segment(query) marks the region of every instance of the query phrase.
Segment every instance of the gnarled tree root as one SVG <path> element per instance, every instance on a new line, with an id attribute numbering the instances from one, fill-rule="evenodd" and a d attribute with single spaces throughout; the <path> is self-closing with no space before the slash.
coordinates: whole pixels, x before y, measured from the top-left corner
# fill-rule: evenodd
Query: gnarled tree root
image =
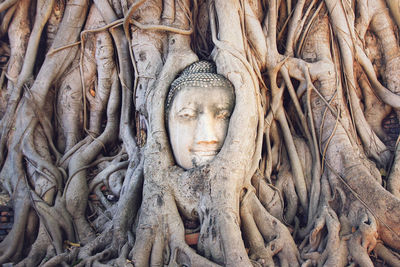
<path id="1" fill-rule="evenodd" d="M 321 206 L 319 213 L 315 220 L 313 229 L 310 233 L 308 239 L 309 243 L 306 247 L 302 249 L 302 257 L 306 262 L 310 262 L 314 265 L 321 265 L 325 264 L 328 266 L 343 266 L 347 261 L 347 246 L 343 239 L 339 237 L 340 223 L 336 213 L 328 206 Z M 325 226 L 328 231 L 328 235 L 324 238 L 323 234 Z"/>
<path id="2" fill-rule="evenodd" d="M 248 192 L 242 201 L 240 211 L 242 222 L 242 228 L 250 247 L 250 258 L 258 261 L 263 266 L 274 266 L 273 256 L 277 256 L 279 258 L 280 266 L 299 266 L 299 262 L 300 260 L 298 251 L 293 239 L 285 225 L 268 213 L 259 201 L 254 192 Z"/>
<path id="3" fill-rule="evenodd" d="M 131 252 L 133 264 L 137 267 L 142 267 L 150 265 L 159 266 L 166 264 L 182 266 L 182 265 L 191 266 L 219 266 L 198 254 L 186 244 L 184 237 L 184 227 L 175 203 L 172 197 L 168 194 L 164 193 L 162 196 L 158 195 L 154 195 L 143 204 L 149 209 L 143 209 L 140 215 L 135 244 Z"/>

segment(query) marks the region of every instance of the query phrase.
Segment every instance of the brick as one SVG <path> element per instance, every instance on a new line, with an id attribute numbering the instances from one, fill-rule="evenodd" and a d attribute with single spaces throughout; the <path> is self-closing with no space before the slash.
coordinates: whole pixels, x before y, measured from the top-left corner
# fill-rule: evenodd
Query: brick
<path id="1" fill-rule="evenodd" d="M 199 236 L 199 233 L 194 233 L 190 234 L 186 234 L 185 236 L 185 240 L 188 245 L 197 245 Z"/>
<path id="2" fill-rule="evenodd" d="M 0 223 L 0 230 L 4 230 L 11 229 L 13 225 L 13 223 Z"/>
<path id="3" fill-rule="evenodd" d="M 0 212 L 5 211 L 9 211 L 12 209 L 10 207 L 6 206 L 0 206 Z"/>
<path id="4" fill-rule="evenodd" d="M 0 222 L 5 223 L 9 221 L 9 218 L 5 216 L 1 216 L 3 217 L 0 217 Z"/>

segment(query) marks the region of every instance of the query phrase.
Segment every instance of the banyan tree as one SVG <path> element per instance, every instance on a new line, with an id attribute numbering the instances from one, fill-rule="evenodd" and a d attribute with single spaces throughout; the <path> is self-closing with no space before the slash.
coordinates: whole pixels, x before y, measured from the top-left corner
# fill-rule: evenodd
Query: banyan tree
<path id="1" fill-rule="evenodd" d="M 0 169 L 0 183 L 3 194 L 8 194 L 14 214 L 13 228 L 0 244 L 0 263 L 12 263 L 16 266 L 310 266 L 349 266 L 400 265 L 400 141 L 383 128 L 384 120 L 400 116 L 400 4 L 394 0 L 38 0 L 1 0 L 0 5 Z"/>

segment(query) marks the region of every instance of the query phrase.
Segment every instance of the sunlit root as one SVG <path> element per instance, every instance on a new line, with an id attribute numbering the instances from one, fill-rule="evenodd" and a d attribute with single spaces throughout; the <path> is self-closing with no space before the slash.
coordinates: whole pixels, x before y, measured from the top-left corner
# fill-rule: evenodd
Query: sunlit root
<path id="1" fill-rule="evenodd" d="M 30 22 L 28 18 L 28 15 L 30 0 L 24 0 L 17 3 L 17 9 L 14 14 L 13 19 L 9 27 L 9 32 L 8 37 L 10 40 L 10 48 L 11 52 L 7 72 L 8 72 L 9 82 L 7 86 L 8 93 L 10 94 L 13 87 L 16 83 L 18 75 L 21 70 L 23 63 L 23 57 L 24 57 L 29 38 L 27 38 L 30 33 Z"/>
<path id="2" fill-rule="evenodd" d="M 295 189 L 293 179 L 291 172 L 287 169 L 288 165 L 285 164 L 279 172 L 278 175 L 276 185 L 277 189 L 281 192 L 285 200 L 285 207 L 284 222 L 291 224 L 297 212 L 298 204 L 298 198 Z"/>
<path id="3" fill-rule="evenodd" d="M 100 134 L 102 126 L 103 114 L 106 108 L 112 84 L 115 80 L 117 75 L 113 58 L 114 49 L 113 49 L 111 36 L 107 33 L 101 32 L 96 35 L 96 50 L 95 57 L 97 65 L 97 73 L 98 77 L 97 86 L 95 89 L 87 90 L 90 88 L 87 88 L 86 95 L 90 108 L 90 121 L 89 131 L 96 136 Z"/>
<path id="4" fill-rule="evenodd" d="M 43 262 L 43 267 L 49 267 L 62 266 L 64 267 L 69 266 L 67 263 L 73 262 L 78 252 L 78 249 L 72 249 L 71 253 L 70 251 L 68 251 L 57 255 L 53 255 L 50 253 L 48 253 L 50 260 Z"/>
<path id="5" fill-rule="evenodd" d="M 48 51 L 53 43 L 63 17 L 65 9 L 65 3 L 63 2 L 55 1 L 46 29 L 46 33 L 47 37 L 46 42 L 46 51 Z"/>
<path id="6" fill-rule="evenodd" d="M 368 123 L 371 127 L 374 132 L 378 135 L 381 140 L 385 141 L 389 140 L 389 138 L 382 128 L 382 123 L 383 119 L 387 117 L 392 109 L 390 106 L 385 104 L 379 100 L 373 92 L 364 74 L 358 81 L 360 86 L 363 91 L 364 101 L 365 105 L 364 110 L 365 117 Z"/>
<path id="7" fill-rule="evenodd" d="M 113 219 L 114 233 L 113 242 L 117 244 L 119 247 L 123 244 L 127 242 L 131 243 L 133 241 L 131 237 L 131 231 L 133 222 L 137 216 L 140 205 L 140 201 L 142 196 L 141 192 L 143 188 L 143 154 L 139 154 L 131 161 L 129 166 L 126 172 L 125 178 L 120 191 L 117 211 Z"/>
<path id="8" fill-rule="evenodd" d="M 63 183 L 62 178 L 62 174 L 58 168 L 52 164 L 45 139 L 41 130 L 37 128 L 38 122 L 34 119 L 29 126 L 21 142 L 21 149 L 23 154 L 28 162 L 33 166 L 35 171 L 38 175 L 33 176 L 35 183 L 35 189 L 39 194 L 43 195 L 49 188 L 53 187 L 57 188 L 57 190 L 61 188 Z M 47 180 L 45 188 L 40 188 L 41 182 L 38 182 L 43 179 Z M 38 154 L 41 153 L 42 155 Z"/>
<path id="9" fill-rule="evenodd" d="M 39 217 L 46 218 L 44 221 L 47 233 L 50 235 L 52 243 L 57 253 L 61 253 L 63 250 L 63 236 L 64 234 L 66 239 L 72 242 L 76 241 L 75 232 L 71 216 L 67 211 L 64 206 L 64 204 L 60 198 L 60 196 L 57 196 L 54 206 L 49 206 L 43 201 L 32 191 L 32 198 L 35 203 L 35 209 L 37 212 Z"/>
<path id="10" fill-rule="evenodd" d="M 118 59 L 119 71 L 118 76 L 120 80 L 122 92 L 121 99 L 121 118 L 119 128 L 121 137 L 126 147 L 126 152 L 134 154 L 137 149 L 136 143 L 134 139 L 134 134 L 131 125 L 132 108 L 134 80 L 132 76 L 133 71 L 132 64 L 129 59 L 130 59 L 129 53 L 130 49 L 128 40 L 125 37 L 123 30 L 119 27 L 112 29 L 110 32 L 114 41 Z M 101 14 L 106 24 L 115 22 L 118 18 L 109 2 L 104 0 L 95 0 L 94 3 Z"/>
<path id="11" fill-rule="evenodd" d="M 398 78 L 397 71 L 400 64 L 400 51 L 396 35 L 394 31 L 394 24 L 391 19 L 390 15 L 384 0 L 373 1 L 373 10 L 371 15 L 370 27 L 372 31 L 376 34 L 381 44 L 381 48 L 384 59 L 385 68 L 384 77 L 388 89 L 392 92 L 398 95 L 400 92 L 400 79 Z"/>
<path id="12" fill-rule="evenodd" d="M 6 126 L 10 127 L 12 123 L 11 120 L 19 101 L 21 90 L 14 90 L 18 80 L 18 77 L 24 63 L 23 57 L 24 58 L 28 44 L 31 24 L 28 18 L 28 13 L 30 2 L 29 0 L 23 0 L 16 4 L 17 8 L 15 12 L 14 18 L 10 25 L 9 29 L 10 49 L 10 56 L 7 69 L 8 77 L 7 90 L 2 94 L 7 102 L 7 110 L 2 110 L 4 113 L 1 122 L 1 130 L 0 151 L 0 163 L 3 163 L 5 159 L 5 155 L 4 150 L 6 145 L 7 137 L 9 131 Z"/>
<path id="13" fill-rule="evenodd" d="M 150 265 L 155 266 L 166 264 L 174 265 L 201 266 L 218 266 L 205 258 L 199 255 L 185 243 L 183 223 L 179 215 L 178 211 L 174 202 L 170 195 L 166 194 L 160 195 L 152 195 L 151 199 L 147 198 L 142 207 L 147 207 L 141 211 L 136 234 L 136 242 L 131 252 L 132 260 L 135 266 L 141 267 Z"/>
<path id="14" fill-rule="evenodd" d="M 375 247 L 374 251 L 377 255 L 379 257 L 385 261 L 385 262 L 391 266 L 400 266 L 400 255 L 384 246 L 382 243 L 378 242 Z"/>
<path id="15" fill-rule="evenodd" d="M 362 266 L 374 266 L 368 254 L 375 248 L 377 241 L 378 234 L 377 231 L 377 227 L 375 219 L 371 215 L 367 213 L 363 210 L 360 210 L 358 216 L 352 216 L 353 218 L 357 218 L 358 225 L 353 226 L 356 230 L 351 236 L 348 242 L 349 253 L 355 262 Z"/>
<path id="16" fill-rule="evenodd" d="M 388 177 L 387 184 L 387 188 L 389 192 L 390 192 L 397 197 L 400 198 L 400 142 L 396 147 L 394 160 Z"/>
<path id="17" fill-rule="evenodd" d="M 118 114 L 119 116 L 118 107 L 120 102 L 118 90 L 117 78 L 115 74 L 111 89 L 110 96 L 108 100 L 107 115 L 108 120 L 104 131 L 97 139 L 86 145 L 80 153 L 73 156 L 69 163 L 69 172 L 70 177 L 65 190 L 66 205 L 68 210 L 72 215 L 78 231 L 80 240 L 87 241 L 94 238 L 94 234 L 86 220 L 85 215 L 88 193 L 86 177 L 86 171 L 83 167 L 91 163 L 102 149 L 108 144 L 113 142 L 116 137 L 114 133 L 118 128 Z"/>
<path id="18" fill-rule="evenodd" d="M 95 57 L 96 45 L 91 38 L 87 38 L 85 34 L 83 37 L 83 47 L 79 61 L 78 59 L 79 53 L 67 73 L 61 78 L 59 83 L 58 98 L 60 105 L 57 105 L 57 119 L 59 127 L 58 145 L 62 151 L 68 152 L 78 141 L 82 139 L 83 128 L 84 117 L 83 111 L 87 108 L 82 106 L 82 85 L 88 90 L 93 87 L 94 81 L 96 77 L 96 64 Z M 89 13 L 84 30 L 86 31 L 96 26 L 95 25 L 101 22 L 104 23 L 96 8 L 92 7 Z"/>
<path id="19" fill-rule="evenodd" d="M 58 91 L 57 100 L 60 104 L 56 108 L 57 115 L 56 117 L 58 124 L 58 136 L 57 145 L 60 151 L 68 151 L 80 140 L 81 140 L 83 124 L 83 111 L 81 103 L 82 91 L 79 69 L 76 68 L 72 70 L 61 80 L 61 84 Z"/>
<path id="20" fill-rule="evenodd" d="M 9 261 L 9 260 L 13 259 L 13 256 L 18 255 L 21 251 L 23 247 L 25 231 L 26 226 L 30 208 L 30 202 L 27 190 L 23 190 L 21 185 L 16 188 L 16 192 L 15 196 L 21 198 L 15 200 L 14 207 L 14 215 L 16 219 L 10 232 L 4 240 L 0 244 L 0 263 L 4 263 Z"/>
<path id="21" fill-rule="evenodd" d="M 125 161 L 121 162 L 118 161 L 123 157 L 118 157 L 108 164 L 108 166 L 95 176 L 88 186 L 89 192 L 92 192 L 97 185 L 102 184 L 106 184 L 109 189 L 113 188 L 117 196 L 118 194 L 119 196 L 119 191 L 117 191 L 117 188 L 121 189 L 121 185 L 116 184 L 116 185 L 112 187 L 108 186 L 110 185 L 109 181 L 108 181 L 112 174 L 117 172 L 122 169 L 126 168 L 128 166 L 129 162 Z M 118 180 L 114 182 L 118 183 Z"/>
<path id="22" fill-rule="evenodd" d="M 274 170 L 279 170 L 282 159 L 281 154 L 283 142 L 280 138 L 280 134 L 278 130 L 277 122 L 273 118 L 273 113 L 267 115 L 265 120 L 266 130 L 265 136 L 267 144 L 267 156 L 265 166 L 265 170 L 264 174 L 267 180 L 271 180 L 271 175 Z"/>
<path id="23" fill-rule="evenodd" d="M 163 65 L 163 51 L 167 45 L 167 34 L 162 31 L 141 29 L 135 26 L 132 26 L 132 41 L 131 39 L 132 50 L 135 60 L 137 71 L 137 84 L 135 100 L 136 110 L 139 111 L 142 116 L 146 117 L 146 92 L 154 85 Z M 136 20 L 143 24 L 152 24 L 154 25 L 161 24 L 162 14 L 162 10 L 155 5 L 158 1 L 144 2 L 138 9 L 134 16 Z"/>
<path id="24" fill-rule="evenodd" d="M 101 261 L 105 261 L 113 258 L 118 254 L 117 250 L 111 247 L 106 247 L 108 248 L 101 248 L 103 249 L 99 252 L 82 260 L 79 264 L 76 265 L 76 267 L 93 266 L 102 266 L 102 265 Z"/>
<path id="25" fill-rule="evenodd" d="M 352 114 L 355 118 L 354 122 L 356 126 L 359 135 L 364 145 L 365 152 L 369 157 L 373 158 L 382 166 L 387 166 L 390 158 L 390 154 L 386 147 L 371 129 L 366 120 L 360 106 L 360 101 L 356 93 L 356 83 L 354 67 L 353 65 L 354 57 L 352 51 L 354 47 L 349 44 L 353 43 L 352 36 L 354 37 L 353 28 L 349 28 L 349 23 L 354 22 L 354 17 L 349 14 L 345 14 L 345 9 L 349 6 L 345 5 L 338 6 L 334 1 L 328 0 L 330 1 L 326 1 L 327 8 L 330 13 L 330 17 L 332 20 L 332 24 L 335 25 L 334 31 L 339 39 L 339 47 L 343 55 L 349 55 L 343 57 L 343 70 L 346 74 L 346 78 L 349 94 L 349 98 L 351 106 Z"/>
<path id="26" fill-rule="evenodd" d="M 272 184 L 268 184 L 265 180 L 263 176 L 257 171 L 252 178 L 252 184 L 256 190 L 256 194 L 259 200 L 269 213 L 273 216 L 277 218 L 282 221 L 283 219 L 283 208 L 284 210 L 283 201 L 281 198 L 281 193 L 280 188 L 275 188 Z"/>
<path id="27" fill-rule="evenodd" d="M 272 257 L 276 256 L 279 258 L 280 266 L 299 266 L 299 256 L 297 248 L 289 231 L 281 222 L 272 216 L 266 211 L 253 192 L 249 192 L 242 201 L 240 210 L 242 222 L 242 228 L 250 247 L 250 258 L 251 258 L 257 261 L 263 266 L 273 266 L 274 262 Z"/>
<path id="28" fill-rule="evenodd" d="M 303 249 L 301 254 L 303 259 L 311 261 L 313 265 L 340 266 L 344 266 L 347 261 L 347 245 L 343 238 L 339 235 L 340 227 L 340 222 L 335 212 L 329 206 L 321 206 L 321 210 L 314 223 L 314 227 L 309 236 L 309 244 Z M 328 232 L 325 238 L 324 236 L 324 227 Z"/>
<path id="29" fill-rule="evenodd" d="M 87 244 L 83 247 L 79 249 L 78 259 L 84 259 L 82 260 L 89 258 L 96 251 L 100 251 L 106 248 L 106 246 L 110 244 L 112 241 L 112 231 L 108 230 L 104 231 L 98 236 L 93 240 Z"/>
<path id="30" fill-rule="evenodd" d="M 0 124 L 2 138 L 0 140 L 0 149 L 1 153 L 0 160 L 2 164 L 5 145 L 6 145 L 6 141 L 13 123 L 13 119 L 22 94 L 21 94 L 23 87 L 33 74 L 34 66 L 38 51 L 40 38 L 45 25 L 50 15 L 54 1 L 50 0 L 46 1 L 37 1 L 37 12 L 33 28 L 27 44 L 25 58 L 22 65 L 21 70 L 16 81 L 13 84 L 12 94 L 8 103 L 6 112 Z"/>
<path id="31" fill-rule="evenodd" d="M 48 249 L 51 245 L 49 234 L 46 229 L 46 227 L 41 221 L 40 224 L 37 237 L 30 250 L 28 256 L 23 261 L 19 262 L 16 266 L 20 267 L 29 266 L 37 266 L 45 257 Z"/>

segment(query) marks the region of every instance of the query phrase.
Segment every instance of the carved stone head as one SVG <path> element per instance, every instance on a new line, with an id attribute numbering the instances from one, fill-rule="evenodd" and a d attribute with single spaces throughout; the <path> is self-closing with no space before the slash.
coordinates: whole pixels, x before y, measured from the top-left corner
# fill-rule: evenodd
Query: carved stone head
<path id="1" fill-rule="evenodd" d="M 224 77 L 216 73 L 215 65 L 210 62 L 204 61 L 200 61 L 188 66 L 181 74 L 171 85 L 166 104 L 166 117 L 172 151 L 177 164 L 183 168 L 188 169 L 199 166 L 211 161 L 217 155 L 223 144 L 227 133 L 230 116 L 233 110 L 235 98 L 233 85 Z"/>

